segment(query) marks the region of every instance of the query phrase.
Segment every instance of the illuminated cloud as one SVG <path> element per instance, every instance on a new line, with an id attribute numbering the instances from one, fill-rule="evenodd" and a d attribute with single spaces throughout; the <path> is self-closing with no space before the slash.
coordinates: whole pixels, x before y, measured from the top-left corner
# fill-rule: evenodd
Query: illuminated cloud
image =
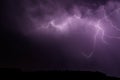
<path id="1" fill-rule="evenodd" d="M 45 7 L 44 5 L 37 4 L 39 5 L 34 7 L 35 8 L 28 7 L 26 12 L 33 25 L 33 28 L 31 29 L 32 33 L 30 34 L 33 34 L 37 32 L 37 34 L 43 30 L 44 30 L 43 33 L 48 33 L 52 35 L 57 34 L 58 37 L 60 33 L 61 34 L 64 35 L 68 35 L 73 32 L 75 28 L 81 30 L 81 32 L 85 33 L 85 35 L 83 33 L 82 36 L 86 36 L 86 35 L 91 36 L 92 39 L 93 37 L 93 41 L 92 50 L 88 53 L 90 54 L 86 54 L 86 52 L 82 51 L 81 54 L 82 54 L 86 57 L 89 58 L 94 54 L 96 49 L 96 45 L 99 38 L 105 45 L 109 45 L 109 44 L 106 39 L 106 38 L 119 39 L 120 39 L 120 25 L 117 25 L 120 21 L 120 17 L 118 19 L 115 15 L 120 16 L 120 4 L 119 2 L 115 2 L 111 1 L 105 5 L 99 6 L 98 9 L 95 10 L 91 8 L 83 6 L 75 6 L 72 8 L 71 9 L 72 14 L 68 12 L 63 8 L 65 7 L 58 6 L 56 3 L 56 9 L 53 5 L 49 10 L 49 7 Z M 32 14 L 30 12 L 38 11 L 41 10 L 44 12 L 46 12 L 43 18 L 41 19 L 38 17 L 31 16 Z M 118 22 L 116 25 L 116 22 L 112 21 L 112 18 L 116 19 Z M 52 8 L 55 8 L 56 11 L 52 10 Z M 53 14 L 49 14 L 49 13 L 53 12 L 51 13 Z M 85 31 L 82 29 L 86 29 Z M 82 37 L 81 36 L 77 36 L 80 37 Z M 52 32 L 50 31 L 53 30 Z M 48 14 L 46 14 L 47 12 Z M 116 35 L 118 36 L 115 36 Z"/>

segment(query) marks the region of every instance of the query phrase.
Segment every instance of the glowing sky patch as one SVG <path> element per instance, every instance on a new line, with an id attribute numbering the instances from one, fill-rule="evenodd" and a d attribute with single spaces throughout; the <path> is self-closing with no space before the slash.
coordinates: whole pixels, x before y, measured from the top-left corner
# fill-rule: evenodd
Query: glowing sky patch
<path id="1" fill-rule="evenodd" d="M 109 2 L 107 5 L 101 6 L 96 10 L 94 11 L 91 10 L 93 9 L 87 8 L 88 9 L 84 8 L 84 7 L 82 8 L 87 10 L 84 12 L 86 13 L 82 14 L 82 10 L 79 6 L 72 9 L 73 13 L 74 14 L 69 14 L 67 11 L 63 10 L 60 7 L 60 12 L 59 9 L 53 14 L 55 15 L 49 15 L 47 18 L 47 20 L 45 19 L 42 20 L 43 22 L 42 24 L 41 20 L 40 20 L 33 17 L 31 18 L 34 26 L 35 26 L 34 32 L 39 31 L 43 29 L 44 29 L 44 33 L 46 32 L 50 34 L 49 32 L 52 28 L 55 29 L 55 32 L 52 33 L 57 34 L 61 33 L 59 34 L 65 35 L 73 32 L 71 31 L 75 28 L 79 29 L 92 38 L 93 38 L 93 43 L 91 52 L 88 53 L 90 54 L 86 54 L 86 52 L 81 52 L 85 57 L 90 58 L 95 52 L 95 50 L 98 38 L 106 45 L 110 44 L 105 39 L 105 38 L 118 39 L 120 39 L 120 30 L 119 26 L 116 26 L 115 21 L 114 23 L 111 19 L 111 16 L 115 16 L 116 15 L 118 16 L 120 12 L 120 8 L 119 3 L 115 2 L 113 3 Z M 116 34 L 116 30 L 118 32 L 116 36 L 110 34 Z M 83 28 L 86 29 L 86 33 L 84 32 Z M 118 18 L 118 22 L 120 21 Z M 83 36 L 85 36 L 84 33 Z M 37 27 L 36 25 L 37 23 Z M 91 33 L 92 35 L 91 37 Z M 80 35 L 79 37 L 81 37 Z M 84 15 L 86 16 L 83 16 Z"/>

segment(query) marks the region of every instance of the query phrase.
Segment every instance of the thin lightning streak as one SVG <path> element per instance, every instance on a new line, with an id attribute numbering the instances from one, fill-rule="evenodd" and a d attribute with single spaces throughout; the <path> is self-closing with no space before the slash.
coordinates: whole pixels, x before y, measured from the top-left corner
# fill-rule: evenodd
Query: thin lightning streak
<path id="1" fill-rule="evenodd" d="M 68 29 L 68 26 L 71 22 L 72 24 L 72 19 L 74 18 L 70 17 L 68 18 L 63 22 L 61 24 L 57 24 L 56 25 L 55 20 L 53 20 L 48 24 L 50 24 L 58 30 L 63 32 Z"/>
<path id="2" fill-rule="evenodd" d="M 104 30 L 100 27 L 100 23 L 99 22 L 101 21 L 98 21 L 97 24 L 94 24 L 95 29 L 96 27 L 96 32 L 94 36 L 93 45 L 93 50 L 89 53 L 91 54 L 87 55 L 83 52 L 81 53 L 87 58 L 89 58 L 94 54 L 96 46 L 96 42 L 98 34 L 101 32 L 102 37 L 101 38 L 104 43 L 107 44 L 107 43 L 104 39 Z"/>
<path id="3" fill-rule="evenodd" d="M 107 44 L 107 43 L 104 39 L 105 32 L 104 31 L 100 24 L 100 21 L 98 21 L 97 25 L 94 26 L 97 28 L 97 33 L 100 33 L 101 31 L 101 38 L 104 43 Z M 96 35 L 96 37 L 97 37 L 97 36 Z"/>
<path id="4" fill-rule="evenodd" d="M 104 36 L 111 38 L 113 38 L 120 39 L 120 37 L 117 37 L 105 35 L 105 31 L 104 30 L 101 26 L 102 22 L 104 19 L 108 21 L 111 26 L 118 31 L 120 31 L 120 29 L 113 24 L 108 18 L 109 17 L 105 15 L 107 14 L 104 14 L 104 17 L 99 20 L 98 20 L 97 24 L 94 24 L 94 26 L 96 29 L 96 34 L 94 36 L 93 49 L 90 53 L 91 54 L 87 55 L 83 52 L 81 53 L 87 58 L 89 58 L 94 54 L 96 46 L 96 42 L 98 34 L 101 32 L 101 37 L 102 41 L 106 44 L 109 44 L 104 40 Z M 117 9 L 110 14 L 109 16 L 111 16 L 114 12 L 118 12 L 120 9 L 120 8 L 118 9 Z M 105 11 L 103 12 L 105 13 Z"/>
<path id="5" fill-rule="evenodd" d="M 117 12 L 118 13 L 120 9 L 119 7 L 118 9 L 117 9 L 112 12 L 110 12 L 112 13 L 108 15 L 108 16 L 104 14 L 104 16 L 101 20 L 100 18 L 100 22 L 102 23 L 102 20 L 107 20 L 111 26 L 113 28 L 120 32 L 120 29 L 113 24 L 108 18 L 109 17 L 115 12 Z M 120 39 L 120 37 L 116 37 L 107 35 L 102 35 L 110 38 L 113 38 Z M 105 14 L 105 11 L 104 12 Z"/>

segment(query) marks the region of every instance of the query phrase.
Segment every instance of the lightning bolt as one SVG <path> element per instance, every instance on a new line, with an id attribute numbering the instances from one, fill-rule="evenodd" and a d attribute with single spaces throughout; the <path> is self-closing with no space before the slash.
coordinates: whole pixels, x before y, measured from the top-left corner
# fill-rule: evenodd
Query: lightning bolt
<path id="1" fill-rule="evenodd" d="M 109 44 L 105 41 L 104 37 L 106 37 L 116 39 L 120 39 L 120 37 L 110 36 L 111 35 L 106 35 L 104 29 L 102 28 L 103 26 L 101 25 L 105 23 L 101 22 L 104 20 L 108 21 L 108 22 L 111 26 L 111 27 L 120 32 L 120 29 L 113 24 L 109 19 L 108 17 L 109 17 L 115 12 L 119 13 L 120 9 L 119 7 L 118 9 L 117 9 L 112 12 L 107 16 L 108 15 L 104 14 L 104 17 L 98 20 L 96 24 L 94 24 L 95 29 L 96 27 L 96 32 L 94 36 L 93 49 L 90 53 L 91 54 L 87 55 L 83 52 L 81 53 L 87 58 L 89 58 L 94 54 L 96 46 L 96 42 L 98 34 L 101 33 L 101 39 L 105 44 Z M 105 11 L 104 12 L 105 14 Z"/>

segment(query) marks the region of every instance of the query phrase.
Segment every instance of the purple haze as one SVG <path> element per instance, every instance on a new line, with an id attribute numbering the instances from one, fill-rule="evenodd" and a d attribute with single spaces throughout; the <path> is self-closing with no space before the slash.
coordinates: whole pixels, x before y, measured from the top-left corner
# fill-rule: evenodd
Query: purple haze
<path id="1" fill-rule="evenodd" d="M 23 21 L 24 22 L 23 26 L 25 26 L 18 29 L 25 37 L 38 43 L 41 38 L 41 36 L 45 36 L 57 41 L 61 45 L 63 50 L 65 53 L 60 55 L 64 55 L 66 58 L 66 64 L 68 68 L 66 69 L 75 70 L 81 70 L 85 71 L 86 70 L 95 71 L 99 71 L 104 72 L 111 75 L 116 75 L 120 76 L 120 24 L 120 2 L 116 0 L 107 0 L 107 2 L 103 3 L 99 0 L 98 3 L 102 3 L 100 4 L 94 3 L 94 1 L 89 2 L 82 0 L 75 0 L 77 1 L 71 0 L 34 0 L 32 3 L 32 0 L 25 0 L 21 3 L 24 3 L 23 7 L 24 6 L 23 18 L 21 21 L 18 17 L 18 22 Z"/>
<path id="2" fill-rule="evenodd" d="M 82 54 L 87 58 L 90 58 L 95 53 L 97 44 L 99 45 L 100 41 L 102 41 L 104 45 L 109 46 L 111 42 L 108 42 L 107 39 L 120 39 L 119 19 L 120 7 L 120 3 L 117 1 L 109 1 L 105 4 L 100 6 L 96 9 L 83 5 L 79 5 L 73 4 L 71 7 L 69 12 L 60 4 L 56 2 L 52 1 L 48 1 L 48 3 L 46 4 L 38 2 L 36 5 L 32 5 L 32 3 L 28 2 L 28 6 L 26 6 L 26 12 L 25 12 L 28 17 L 28 18 L 32 23 L 32 27 L 34 27 L 30 29 L 29 26 L 30 32 L 28 30 L 29 35 L 34 35 L 34 34 L 39 36 L 39 34 L 43 33 L 47 34 L 45 33 L 51 34 L 51 36 L 57 36 L 59 37 L 61 35 L 65 36 L 69 36 L 74 33 L 78 35 L 74 35 L 87 42 L 92 39 L 91 43 L 91 47 L 92 47 L 91 51 L 86 52 L 84 49 L 79 53 Z M 39 12 L 44 13 L 42 17 L 43 18 L 39 17 L 40 15 L 40 14 Z M 97 5 L 95 4 L 90 4 L 93 5 Z M 81 42 L 80 40 L 77 42 Z M 25 33 L 26 35 L 26 30 Z M 71 41 L 69 44 L 70 45 Z M 87 44 L 86 46 L 88 46 Z"/>

